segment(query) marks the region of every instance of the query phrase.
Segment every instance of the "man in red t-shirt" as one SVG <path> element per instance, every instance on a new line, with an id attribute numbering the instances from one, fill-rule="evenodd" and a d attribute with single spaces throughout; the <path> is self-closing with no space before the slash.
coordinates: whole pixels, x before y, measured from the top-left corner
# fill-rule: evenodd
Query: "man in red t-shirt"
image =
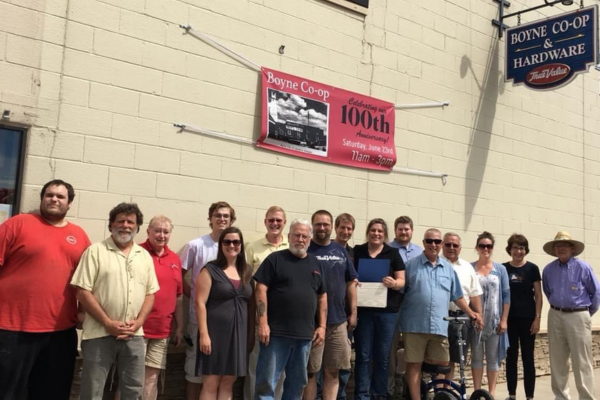
<path id="1" fill-rule="evenodd" d="M 77 310 L 76 291 L 69 283 L 83 251 L 91 244 L 88 237 L 80 227 L 65 220 L 65 216 L 75 196 L 73 186 L 61 180 L 53 180 L 43 185 L 39 213 L 23 214 L 12 217 L 0 225 L 0 399 L 39 399 L 44 398 L 69 399 L 77 349 Z"/>
<path id="2" fill-rule="evenodd" d="M 151 219 L 147 231 L 148 239 L 140 245 L 151 254 L 160 288 L 155 294 L 155 299 L 152 309 L 143 326 L 146 343 L 145 376 L 144 399 L 153 400 L 157 398 L 157 382 L 160 371 L 166 369 L 167 355 L 167 347 L 171 331 L 172 324 L 174 319 L 176 328 L 173 342 L 177 346 L 182 342 L 184 334 L 183 309 L 183 293 L 180 257 L 169 249 L 168 244 L 173 226 L 170 219 L 162 215 L 158 215 Z"/>

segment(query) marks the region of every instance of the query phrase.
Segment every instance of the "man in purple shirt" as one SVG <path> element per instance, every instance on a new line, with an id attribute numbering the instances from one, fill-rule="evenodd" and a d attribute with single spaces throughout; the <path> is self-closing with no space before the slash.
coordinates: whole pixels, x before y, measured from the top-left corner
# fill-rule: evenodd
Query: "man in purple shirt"
<path id="1" fill-rule="evenodd" d="M 548 334 L 551 374 L 551 384 L 556 400 L 570 400 L 568 384 L 569 366 L 568 362 L 571 357 L 579 399 L 584 400 L 594 400 L 594 380 L 592 352 L 591 317 L 600 307 L 600 285 L 590 265 L 586 262 L 575 257 L 584 251 L 584 243 L 572 239 L 568 232 L 562 231 L 557 233 L 554 240 L 545 244 L 543 248 L 546 253 L 557 258 L 543 269 L 543 290 L 550 304 L 548 316 Z"/>

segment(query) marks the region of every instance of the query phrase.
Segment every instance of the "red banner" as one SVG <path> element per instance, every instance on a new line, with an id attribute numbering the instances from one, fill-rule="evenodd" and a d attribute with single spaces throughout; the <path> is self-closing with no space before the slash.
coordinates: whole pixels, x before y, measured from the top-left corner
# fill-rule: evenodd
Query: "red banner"
<path id="1" fill-rule="evenodd" d="M 262 113 L 263 120 L 261 136 L 256 144 L 260 147 L 300 157 L 341 165 L 378 170 L 391 170 L 396 162 L 396 156 L 394 140 L 395 126 L 395 111 L 394 104 L 363 95 L 266 68 L 262 68 L 262 84 L 263 90 Z"/>

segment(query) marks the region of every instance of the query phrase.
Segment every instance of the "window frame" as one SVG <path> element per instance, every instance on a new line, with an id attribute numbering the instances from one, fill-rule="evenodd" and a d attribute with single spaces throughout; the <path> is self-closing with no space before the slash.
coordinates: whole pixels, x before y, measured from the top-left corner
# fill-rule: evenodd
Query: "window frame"
<path id="1" fill-rule="evenodd" d="M 340 6 L 349 9 L 366 16 L 368 13 L 368 7 L 365 7 L 353 2 L 354 1 L 348 0 L 324 0 L 329 2 Z"/>
<path id="2" fill-rule="evenodd" d="M 15 190 L 14 205 L 11 210 L 11 216 L 14 216 L 20 213 L 24 175 L 25 162 L 27 151 L 27 135 L 28 129 L 22 127 L 4 124 L 0 123 L 0 129 L 18 132 L 20 137 L 20 149 L 18 157 L 19 157 L 17 165 L 17 172 L 15 182 Z"/>

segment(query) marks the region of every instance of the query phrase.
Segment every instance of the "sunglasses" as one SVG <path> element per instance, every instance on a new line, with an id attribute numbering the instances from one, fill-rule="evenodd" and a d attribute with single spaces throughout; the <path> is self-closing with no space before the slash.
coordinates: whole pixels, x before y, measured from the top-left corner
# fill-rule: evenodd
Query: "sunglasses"
<path id="1" fill-rule="evenodd" d="M 233 240 L 225 239 L 223 241 L 223 245 L 227 247 L 233 244 L 236 247 L 240 246 L 241 242 L 241 240 L 237 239 Z"/>
<path id="2" fill-rule="evenodd" d="M 282 223 L 283 221 L 283 219 L 273 218 L 271 218 L 266 220 L 270 223 Z"/>
<path id="3" fill-rule="evenodd" d="M 215 213 L 214 215 L 213 213 L 213 217 L 219 219 L 230 219 L 230 214 Z"/>
<path id="4" fill-rule="evenodd" d="M 456 249 L 460 247 L 460 244 L 452 243 L 444 243 L 444 246 L 447 248 L 452 248 Z"/>
<path id="5" fill-rule="evenodd" d="M 436 243 L 434 244 L 438 245 L 442 243 L 442 239 L 434 239 L 428 238 L 423 241 L 427 244 L 431 244 Z"/>
<path id="6" fill-rule="evenodd" d="M 481 243 L 477 245 L 478 248 L 484 250 L 484 249 L 491 250 L 495 247 L 494 246 L 493 244 L 481 244 Z"/>

